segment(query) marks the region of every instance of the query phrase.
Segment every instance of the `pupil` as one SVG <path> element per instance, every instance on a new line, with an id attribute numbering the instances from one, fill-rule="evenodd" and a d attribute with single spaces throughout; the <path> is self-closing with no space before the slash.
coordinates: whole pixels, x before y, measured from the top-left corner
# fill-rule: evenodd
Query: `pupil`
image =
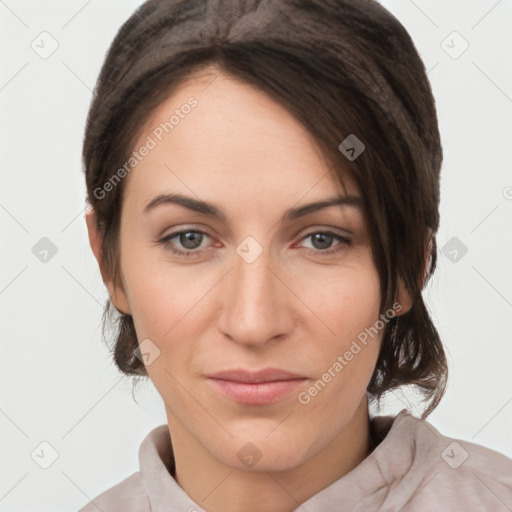
<path id="1" fill-rule="evenodd" d="M 185 248 L 189 249 L 193 249 L 199 246 L 201 242 L 201 234 L 194 232 L 189 232 L 182 234 L 180 237 L 180 241 Z M 199 242 L 197 241 L 199 238 Z M 189 242 L 191 242 L 190 246 Z"/>
<path id="2" fill-rule="evenodd" d="M 194 232 L 188 232 L 180 235 L 180 241 L 186 249 L 193 249 L 199 246 L 201 242 L 201 234 Z M 329 247 L 332 241 L 332 235 L 318 233 L 313 236 L 313 243 L 317 249 L 324 249 Z"/>
<path id="3" fill-rule="evenodd" d="M 324 249 L 329 247 L 332 240 L 332 235 L 330 235 L 318 233 L 319 234 L 314 235 L 313 238 L 313 243 L 317 249 Z M 316 247 L 315 242 L 316 241 L 320 240 L 320 247 Z"/>

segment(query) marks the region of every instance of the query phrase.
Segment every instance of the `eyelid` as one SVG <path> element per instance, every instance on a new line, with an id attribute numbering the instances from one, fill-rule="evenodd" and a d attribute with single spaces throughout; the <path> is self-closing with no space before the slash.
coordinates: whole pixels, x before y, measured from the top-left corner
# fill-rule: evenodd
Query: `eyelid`
<path id="1" fill-rule="evenodd" d="M 325 249 L 325 250 L 303 247 L 306 254 L 322 255 L 326 256 L 337 252 L 343 249 L 336 249 L 339 245 L 344 246 L 352 245 L 353 241 L 353 235 L 347 231 L 343 234 L 336 232 L 341 228 L 325 227 L 311 227 L 299 237 L 298 233 L 294 238 L 295 239 L 298 235 L 299 239 L 291 247 L 296 247 L 309 238 L 316 234 L 322 234 L 335 237 L 338 241 L 333 247 Z M 155 241 L 165 246 L 173 246 L 170 240 L 188 232 L 194 232 L 213 239 L 216 238 L 202 228 L 191 227 L 184 226 L 166 235 L 160 237 Z M 211 249 L 211 243 L 210 246 L 187 250 L 188 249 L 169 248 L 170 251 L 180 255 L 200 255 Z"/>
<path id="2" fill-rule="evenodd" d="M 333 231 L 332 234 L 346 238 L 351 238 L 355 235 L 350 230 L 334 226 L 330 226 L 324 224 L 301 229 L 293 237 L 293 239 L 300 237 L 300 240 L 308 236 L 321 232 L 325 233 Z M 158 236 L 158 239 L 173 237 L 177 235 L 182 234 L 189 231 L 202 233 L 212 238 L 219 236 L 210 233 L 210 229 L 206 227 L 198 225 L 180 225 L 176 227 L 176 231 L 172 231 L 168 234 L 164 234 L 169 229 L 174 229 L 168 227 L 162 231 L 162 234 Z"/>
<path id="3" fill-rule="evenodd" d="M 337 226 L 333 226 L 325 224 L 322 225 L 316 225 L 310 226 L 299 231 L 296 237 L 301 236 L 300 233 L 305 233 L 301 237 L 320 232 L 330 232 L 338 236 L 352 237 L 355 235 L 348 229 L 342 228 Z"/>
<path id="4" fill-rule="evenodd" d="M 294 243 L 292 247 L 296 247 L 303 242 L 308 239 L 317 234 L 321 234 L 334 237 L 337 241 L 333 246 L 325 250 L 304 247 L 306 253 L 321 254 L 328 255 L 336 252 L 342 249 L 335 249 L 339 245 L 345 245 L 345 246 L 353 244 L 353 238 L 351 235 L 347 235 L 338 233 L 331 229 L 314 229 L 309 231 L 299 238 L 298 242 Z"/>

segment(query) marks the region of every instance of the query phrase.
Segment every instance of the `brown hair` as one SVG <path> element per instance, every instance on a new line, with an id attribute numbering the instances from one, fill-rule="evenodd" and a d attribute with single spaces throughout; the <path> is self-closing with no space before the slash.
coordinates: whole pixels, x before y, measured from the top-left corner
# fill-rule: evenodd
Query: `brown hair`
<path id="1" fill-rule="evenodd" d="M 370 232 L 373 257 L 381 281 L 381 313 L 393 306 L 397 291 L 397 279 L 400 275 L 413 301 L 412 309 L 387 323 L 377 365 L 367 389 L 371 400 L 379 401 L 384 393 L 407 383 L 418 387 L 428 405 L 421 418 L 426 418 L 438 404 L 445 392 L 448 370 L 442 343 L 420 293 L 435 270 L 437 257 L 436 234 L 439 223 L 439 176 L 442 154 L 435 103 L 424 66 L 407 31 L 395 17 L 373 0 L 178 0 L 150 0 L 141 5 L 118 32 L 108 52 L 99 76 L 88 116 L 83 147 L 87 200 L 96 212 L 105 266 L 117 283 L 119 258 L 118 241 L 124 180 L 106 194 L 102 187 L 127 160 L 139 133 L 150 113 L 196 70 L 213 64 L 222 72 L 259 88 L 289 110 L 306 128 L 332 166 L 333 178 L 343 185 L 340 168 L 348 169 L 363 193 L 365 215 Z M 138 344 L 132 316 L 121 314 L 116 319 L 115 343 L 112 349 L 116 366 L 126 375 L 148 376 L 144 364 L 133 354 Z M 365 144 L 366 150 L 353 162 L 342 155 L 338 145 L 352 133 Z M 113 304 L 108 299 L 103 316 L 103 330 L 112 323 Z M 425 271 L 426 257 L 431 259 Z"/>

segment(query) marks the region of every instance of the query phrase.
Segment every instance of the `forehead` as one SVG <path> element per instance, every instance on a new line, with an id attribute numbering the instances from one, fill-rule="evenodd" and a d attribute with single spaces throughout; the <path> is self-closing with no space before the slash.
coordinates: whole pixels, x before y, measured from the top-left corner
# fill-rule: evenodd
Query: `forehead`
<path id="1" fill-rule="evenodd" d="M 293 115 L 266 93 L 253 86 L 221 72 L 213 66 L 194 72 L 173 90 L 172 94 L 150 113 L 133 149 L 137 151 L 145 145 L 152 147 L 129 175 L 128 194 L 148 198 L 165 187 L 206 197 L 215 186 L 216 197 L 229 199 L 236 190 L 236 197 L 248 199 L 257 195 L 268 202 L 290 199 L 295 202 L 305 196 L 305 202 L 338 194 L 360 195 L 357 184 L 345 168 L 341 170 L 346 190 L 341 189 L 331 176 L 330 166 L 309 132 Z"/>

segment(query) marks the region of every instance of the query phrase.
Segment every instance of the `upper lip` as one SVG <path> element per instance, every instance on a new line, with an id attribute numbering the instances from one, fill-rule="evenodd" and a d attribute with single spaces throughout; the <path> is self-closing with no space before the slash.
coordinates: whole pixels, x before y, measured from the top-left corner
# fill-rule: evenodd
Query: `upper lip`
<path id="1" fill-rule="evenodd" d="M 304 379 L 307 377 L 280 369 L 274 368 L 268 368 L 259 370 L 235 369 L 222 371 L 208 376 L 209 378 L 225 380 L 246 383 L 260 383 L 300 379 Z"/>

